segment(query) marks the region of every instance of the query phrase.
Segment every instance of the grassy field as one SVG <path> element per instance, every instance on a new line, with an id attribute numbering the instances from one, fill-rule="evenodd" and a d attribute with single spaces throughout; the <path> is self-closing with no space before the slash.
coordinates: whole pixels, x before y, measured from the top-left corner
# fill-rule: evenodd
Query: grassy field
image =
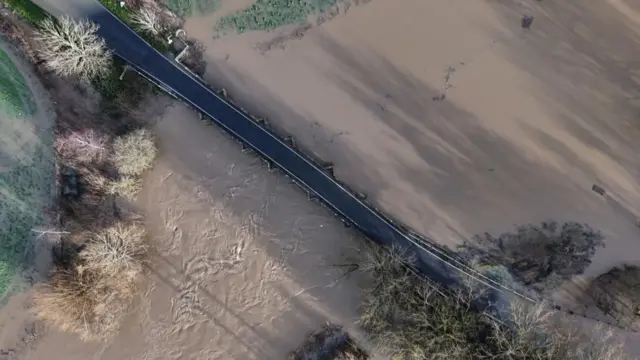
<path id="1" fill-rule="evenodd" d="M 51 197 L 51 187 L 53 183 L 54 165 L 52 156 L 45 151 L 43 143 L 32 156 L 33 162 L 20 164 L 9 171 L 0 173 L 0 226 L 3 230 L 0 234 L 0 294 L 4 293 L 12 282 L 17 270 L 23 262 L 28 241 L 33 235 L 30 230 L 38 224 L 43 223 L 43 211 L 34 211 L 34 209 L 43 208 L 47 204 L 42 200 Z"/>
<path id="2" fill-rule="evenodd" d="M 33 211 L 45 207 L 44 200 L 50 197 L 53 182 L 54 166 L 52 155 L 47 149 L 52 147 L 52 134 L 43 132 L 33 123 L 30 117 L 36 113 L 34 98 L 24 78 L 6 52 L 0 50 L 0 94 L 0 113 L 3 118 L 0 128 L 0 153 L 1 157 L 0 180 L 0 249 L 0 294 L 4 293 L 12 282 L 17 269 L 21 266 L 32 228 L 42 221 L 42 211 Z"/>
<path id="3" fill-rule="evenodd" d="M 272 30 L 284 25 L 305 23 L 310 15 L 321 13 L 327 10 L 336 4 L 340 0 L 256 0 L 251 6 L 221 19 L 216 25 L 216 30 L 233 30 L 239 33 L 256 30 Z"/>
<path id="4" fill-rule="evenodd" d="M 23 77 L 19 72 L 9 57 L 4 51 L 0 50 L 0 110 L 5 115 L 11 117 L 27 116 L 33 114 L 35 110 L 35 106 L 29 89 Z"/>

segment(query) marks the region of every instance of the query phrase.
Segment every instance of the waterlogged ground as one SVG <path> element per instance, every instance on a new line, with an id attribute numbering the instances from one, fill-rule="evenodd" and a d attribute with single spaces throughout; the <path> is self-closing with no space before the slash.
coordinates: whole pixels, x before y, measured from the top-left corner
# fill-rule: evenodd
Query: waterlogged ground
<path id="1" fill-rule="evenodd" d="M 453 247 L 480 232 L 503 233 L 517 224 L 539 223 L 545 220 L 585 222 L 604 233 L 608 244 L 597 252 L 585 276 L 558 293 L 557 300 L 571 305 L 589 278 L 620 264 L 640 262 L 640 229 L 636 225 L 640 207 L 639 163 L 640 133 L 636 119 L 640 89 L 632 50 L 639 39 L 638 8 L 629 0 L 541 2 L 484 0 L 471 2 L 462 0 L 376 0 L 340 3 L 302 25 L 283 25 L 269 32 L 253 31 L 219 33 L 217 25 L 246 12 L 249 5 L 225 0 L 213 14 L 190 17 L 184 25 L 189 36 L 205 43 L 206 80 L 227 90 L 242 107 L 265 117 L 283 134 L 296 136 L 297 143 L 334 165 L 336 175 L 394 217 L 437 242 Z M 530 29 L 521 28 L 522 15 L 535 17 Z M 607 190 L 605 198 L 591 190 L 595 183 Z M 276 19 L 264 10 L 265 19 Z"/>

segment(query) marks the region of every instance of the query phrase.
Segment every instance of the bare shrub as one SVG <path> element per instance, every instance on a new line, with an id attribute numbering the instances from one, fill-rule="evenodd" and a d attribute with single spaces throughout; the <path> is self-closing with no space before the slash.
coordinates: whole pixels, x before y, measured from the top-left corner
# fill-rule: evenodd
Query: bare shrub
<path id="1" fill-rule="evenodd" d="M 133 201 L 142 188 L 142 183 L 139 179 L 129 176 L 124 176 L 117 180 L 111 182 L 108 190 L 110 194 L 122 196 L 124 198 L 128 200 Z"/>
<path id="2" fill-rule="evenodd" d="M 103 195 L 88 193 L 83 193 L 77 200 L 69 202 L 66 207 L 68 217 L 72 219 L 80 225 L 87 227 L 98 227 L 109 226 L 117 221 L 113 201 L 113 200 Z"/>
<path id="3" fill-rule="evenodd" d="M 507 359 L 550 359 L 609 360 L 621 360 L 626 359 L 622 342 L 615 339 L 612 330 L 597 325 L 586 331 L 582 330 L 576 319 L 572 319 L 565 314 L 553 312 L 544 304 L 526 304 L 516 301 L 511 304 L 507 318 L 507 326 L 497 322 L 492 323 L 493 328 L 488 340 L 492 348 L 492 358 Z"/>
<path id="4" fill-rule="evenodd" d="M 431 358 L 472 359 L 474 352 L 472 337 L 483 332 L 485 326 L 477 315 L 471 311 L 470 304 L 464 298 L 450 299 L 440 294 L 434 286 L 418 277 L 404 264 L 414 262 L 402 253 L 395 250 L 391 252 L 374 248 L 364 269 L 370 272 L 373 277 L 373 284 L 365 293 L 360 320 L 362 327 L 369 332 L 374 342 L 385 352 L 392 354 L 394 359 L 422 359 Z"/>
<path id="5" fill-rule="evenodd" d="M 202 43 L 188 39 L 187 43 L 189 47 L 187 50 L 185 55 L 181 58 L 180 62 L 186 66 L 199 76 L 203 75 L 206 69 L 207 64 L 204 59 L 204 55 L 206 48 Z"/>
<path id="6" fill-rule="evenodd" d="M 119 328 L 121 318 L 127 305 L 127 299 L 122 298 L 104 283 L 100 275 L 87 270 L 81 267 L 70 269 L 59 268 L 55 269 L 49 282 L 38 289 L 34 296 L 34 311 L 37 316 L 48 324 L 61 330 L 78 334 L 84 341 L 97 340 L 106 340 L 113 336 Z"/>
<path id="7" fill-rule="evenodd" d="M 341 326 L 331 324 L 327 324 L 319 331 L 311 333 L 303 345 L 298 349 L 292 352 L 287 360 L 308 360 L 312 359 L 335 360 L 365 360 L 370 358 L 365 351 L 359 348 L 349 334 L 343 330 Z"/>
<path id="8" fill-rule="evenodd" d="M 115 139 L 113 147 L 113 162 L 119 172 L 124 175 L 138 176 L 147 169 L 151 168 L 157 154 L 157 150 L 154 136 L 149 130 L 142 128 L 121 137 Z"/>
<path id="9" fill-rule="evenodd" d="M 472 241 L 462 245 L 462 254 L 469 261 L 473 260 L 483 265 L 504 265 L 517 281 L 541 291 L 554 287 L 560 282 L 582 273 L 589 265 L 597 247 L 604 247 L 604 238 L 600 232 L 591 228 L 587 225 L 573 222 L 567 222 L 560 225 L 555 222 L 543 222 L 540 226 L 532 225 L 526 225 L 518 226 L 515 232 L 505 233 L 495 237 L 487 233 L 474 237 Z"/>
<path id="10" fill-rule="evenodd" d="M 101 171 L 96 168 L 91 166 L 80 165 L 75 168 L 83 192 L 88 193 L 99 195 L 103 195 L 107 187 L 109 181 Z"/>
<path id="11" fill-rule="evenodd" d="M 615 267 L 609 271 L 599 276 L 590 283 L 585 292 L 601 311 L 615 319 L 618 325 L 631 330 L 640 331 L 640 267 L 626 265 L 622 267 Z"/>
<path id="12" fill-rule="evenodd" d="M 606 329 L 604 326 L 598 325 L 591 331 L 592 337 L 580 336 L 583 334 L 574 335 L 577 331 L 578 327 L 574 327 L 573 335 L 569 332 L 560 335 L 560 338 L 566 341 L 566 343 L 571 344 L 575 346 L 571 353 L 572 358 L 588 360 L 623 360 L 628 359 L 625 352 L 624 343 L 616 338 L 612 329 Z M 565 328 L 568 326 L 576 324 L 565 324 Z"/>
<path id="13" fill-rule="evenodd" d="M 145 7 L 143 7 L 134 12 L 131 17 L 131 20 L 134 26 L 138 30 L 155 36 L 159 35 L 162 29 L 161 19 L 157 12 L 153 9 Z"/>
<path id="14" fill-rule="evenodd" d="M 107 49 L 104 40 L 97 35 L 98 25 L 86 20 L 76 22 L 69 17 L 64 16 L 55 21 L 49 17 L 41 22 L 36 37 L 40 44 L 39 49 L 39 55 L 44 60 L 47 67 L 58 75 L 66 77 L 75 77 L 85 80 L 89 80 L 107 74 L 111 66 L 112 59 L 111 54 Z"/>
<path id="15" fill-rule="evenodd" d="M 81 259 L 87 268 L 96 273 L 101 274 L 104 278 L 113 279 L 117 283 L 112 285 L 128 289 L 131 283 L 135 283 L 143 272 L 143 260 L 147 249 L 145 243 L 145 228 L 137 224 L 128 224 L 119 223 L 101 230 L 93 234 L 87 243 L 85 248 L 80 254 Z"/>
<path id="16" fill-rule="evenodd" d="M 106 156 L 109 140 L 108 136 L 91 129 L 76 131 L 56 137 L 55 144 L 55 148 L 63 158 L 70 159 L 81 162 L 101 161 Z"/>
<path id="17" fill-rule="evenodd" d="M 138 287 L 140 278 L 143 272 L 143 260 L 146 253 L 146 246 L 144 242 L 144 229 L 141 225 L 119 223 L 96 232 L 82 231 L 73 231 L 77 236 L 85 237 L 84 248 L 76 246 L 68 248 L 81 249 L 79 253 L 74 250 L 63 256 L 65 262 L 54 269 L 50 281 L 38 289 L 34 296 L 34 311 L 39 318 L 63 331 L 76 333 L 84 340 L 107 340 L 116 333 Z"/>
<path id="18" fill-rule="evenodd" d="M 76 196 L 63 196 L 61 199 L 61 208 L 68 219 L 72 219 L 76 223 L 87 228 L 106 226 L 117 220 L 112 199 L 106 195 L 105 197 L 110 181 L 99 171 L 93 167 L 85 166 L 81 164 L 71 164 L 76 166 L 73 172 L 76 184 L 79 189 Z M 68 162 L 74 161 L 65 159 Z"/>
<path id="19" fill-rule="evenodd" d="M 371 273 L 373 280 L 370 288 L 366 290 L 362 306 L 360 323 L 381 350 L 390 354 L 394 360 L 442 359 L 451 360 L 484 359 L 515 360 L 548 360 L 563 359 L 618 360 L 625 359 L 620 343 L 614 341 L 610 335 L 596 331 L 588 335 L 579 331 L 580 327 L 563 320 L 558 322 L 559 314 L 549 311 L 545 304 L 528 306 L 515 302 L 501 319 L 477 311 L 474 305 L 478 297 L 482 297 L 482 293 L 471 292 L 463 288 L 453 291 L 443 292 L 436 286 L 418 276 L 405 264 L 412 261 L 399 252 L 374 249 L 365 269 Z"/>
<path id="20" fill-rule="evenodd" d="M 507 318 L 509 326 L 496 322 L 491 322 L 492 328 L 489 339 L 493 348 L 492 353 L 505 358 L 505 354 L 514 359 L 570 359 L 572 347 L 567 341 L 559 341 L 559 337 L 546 335 L 542 332 L 549 323 L 552 313 L 545 304 L 529 306 L 515 300 L 510 306 Z"/>

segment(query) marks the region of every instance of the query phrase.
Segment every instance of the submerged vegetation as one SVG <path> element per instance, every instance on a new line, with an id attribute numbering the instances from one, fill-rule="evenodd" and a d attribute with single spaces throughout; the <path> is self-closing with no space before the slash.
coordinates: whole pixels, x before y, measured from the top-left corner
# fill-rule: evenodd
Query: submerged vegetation
<path id="1" fill-rule="evenodd" d="M 400 252 L 374 248 L 366 267 L 373 277 L 373 282 L 366 292 L 362 306 L 360 324 L 367 331 L 378 348 L 395 360 L 447 359 L 452 360 L 485 359 L 514 360 L 554 360 L 558 359 L 621 360 L 625 358 L 621 343 L 614 341 L 611 332 L 598 329 L 589 334 L 582 333 L 569 318 L 549 310 L 546 304 L 533 305 L 513 302 L 507 311 L 498 317 L 478 310 L 475 304 L 485 296 L 484 292 L 473 286 L 464 286 L 444 292 L 435 285 L 420 277 L 407 265 L 413 263 Z"/>
<path id="2" fill-rule="evenodd" d="M 481 266 L 504 266 L 511 275 L 520 283 L 542 292 L 552 289 L 560 283 L 584 272 L 591 262 L 597 248 L 603 247 L 605 242 L 602 234 L 586 224 L 571 222 L 559 223 L 552 221 L 538 224 L 520 225 L 513 231 L 494 236 L 487 233 L 476 236 L 461 247 L 463 257 Z"/>
<path id="3" fill-rule="evenodd" d="M 199 15 L 204 15 L 212 12 L 218 9 L 220 5 L 221 0 L 166 0 L 165 2 L 168 8 L 175 13 L 180 16 L 186 17 L 190 16 Z"/>
<path id="4" fill-rule="evenodd" d="M 338 3 L 340 0 L 256 0 L 251 6 L 228 16 L 222 18 L 216 25 L 216 29 L 221 30 L 232 30 L 239 33 L 256 30 L 273 30 L 281 26 L 292 24 L 301 24 L 305 23 L 310 15 L 321 13 L 327 10 Z"/>

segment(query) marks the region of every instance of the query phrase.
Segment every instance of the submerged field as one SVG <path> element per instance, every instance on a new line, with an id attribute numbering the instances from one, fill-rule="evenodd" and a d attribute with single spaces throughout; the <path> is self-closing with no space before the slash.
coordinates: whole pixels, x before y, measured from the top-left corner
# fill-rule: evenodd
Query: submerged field
<path id="1" fill-rule="evenodd" d="M 52 149 L 53 134 L 52 129 L 54 115 L 49 107 L 43 90 L 31 71 L 7 44 L 0 42 L 0 129 L 0 294 L 4 294 L 10 286 L 19 284 L 18 271 L 27 264 L 26 251 L 34 234 L 31 230 L 40 227 L 44 221 L 44 209 L 51 202 L 54 177 L 54 167 Z"/>
<path id="2" fill-rule="evenodd" d="M 219 9 L 210 15 L 189 18 L 184 26 L 189 36 L 205 43 L 207 67 L 204 79 L 223 88 L 244 108 L 267 119 L 282 134 L 293 135 L 301 146 L 333 164 L 337 177 L 366 196 L 370 201 L 390 215 L 438 243 L 454 248 L 484 231 L 494 235 L 513 231 L 516 225 L 539 224 L 544 221 L 585 223 L 603 234 L 607 247 L 599 247 L 585 273 L 559 289 L 553 299 L 573 307 L 587 281 L 617 265 L 639 263 L 638 220 L 640 195 L 639 174 L 640 129 L 635 125 L 640 89 L 632 51 L 640 36 L 638 11 L 629 0 L 609 0 L 585 5 L 581 2 L 469 1 L 372 0 L 339 2 L 320 15 L 308 17 L 304 24 L 286 25 L 271 15 L 287 13 L 282 7 L 258 11 L 259 0 L 241 5 L 223 0 Z M 269 31 L 218 34 L 217 25 L 251 10 L 254 18 L 283 25 Z M 530 29 L 521 28 L 524 14 L 535 18 Z M 607 191 L 604 197 L 592 190 L 594 183 Z"/>

